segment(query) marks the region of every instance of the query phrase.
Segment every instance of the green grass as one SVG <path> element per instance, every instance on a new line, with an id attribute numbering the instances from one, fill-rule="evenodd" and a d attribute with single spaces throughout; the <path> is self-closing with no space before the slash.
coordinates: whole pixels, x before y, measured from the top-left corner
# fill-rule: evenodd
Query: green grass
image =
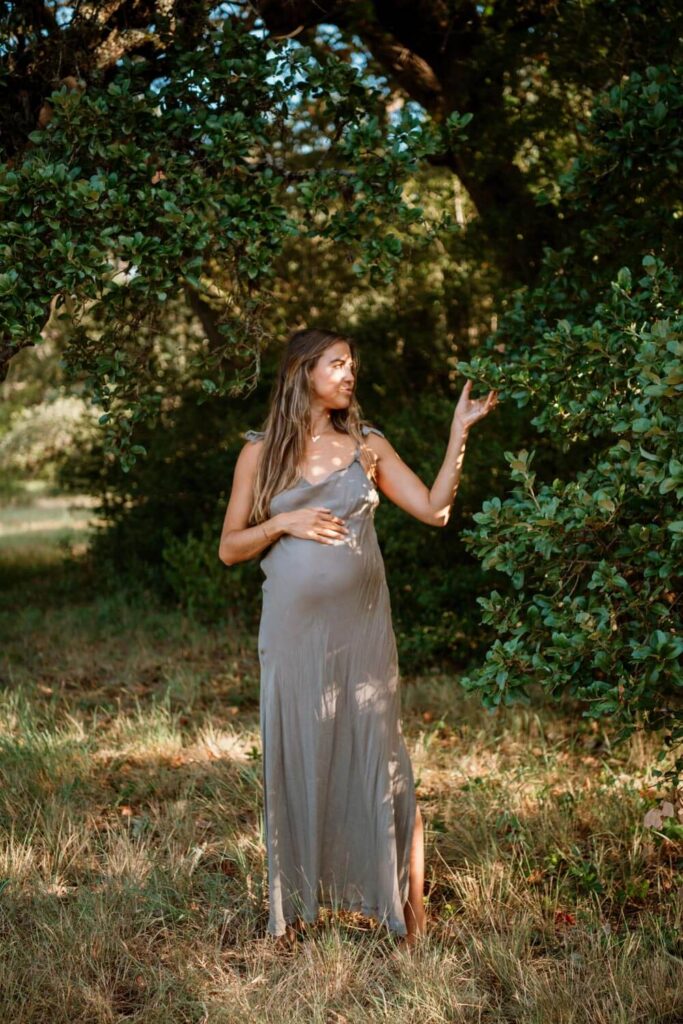
<path id="1" fill-rule="evenodd" d="M 387 935 L 356 915 L 324 913 L 291 954 L 275 950 L 265 933 L 267 915 L 258 722 L 257 638 L 199 626 L 178 611 L 159 608 L 153 593 L 123 591 L 68 555 L 80 532 L 60 548 L 51 539 L 0 548 L 4 584 L 0 600 L 0 1021 L 64 1024 L 203 1022 L 359 1024 L 370 1021 L 584 1024 L 679 1022 L 683 1019 L 683 949 L 680 936 L 683 871 L 680 842 L 643 825 L 644 813 L 661 797 L 651 772 L 658 740 L 637 735 L 626 745 L 613 748 L 609 732 L 567 710 L 543 706 L 488 714 L 459 689 L 455 678 L 432 674 L 403 680 L 404 727 L 426 825 L 428 940 L 413 959 L 395 960 Z"/>

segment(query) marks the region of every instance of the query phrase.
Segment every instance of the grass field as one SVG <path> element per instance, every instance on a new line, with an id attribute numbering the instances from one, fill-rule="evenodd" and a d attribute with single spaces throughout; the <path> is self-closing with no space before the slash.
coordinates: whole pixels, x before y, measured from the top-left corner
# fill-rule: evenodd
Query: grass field
<path id="1" fill-rule="evenodd" d="M 35 505 L 19 516 L 16 506 L 0 514 L 0 636 L 0 1021 L 15 1024 L 265 1022 L 347 1024 L 371 1021 L 584 1024 L 683 1022 L 682 842 L 642 820 L 662 796 L 651 773 L 657 740 L 638 737 L 616 749 L 608 732 L 565 708 L 508 709 L 492 717 L 460 691 L 455 677 L 428 675 L 403 680 L 404 726 L 426 826 L 428 939 L 414 957 L 395 958 L 388 936 L 360 917 L 323 912 L 319 924 L 288 953 L 276 950 L 268 938 L 258 723 L 257 639 L 195 624 L 179 611 L 160 609 L 153 594 L 123 590 L 68 558 L 85 544 L 83 514 L 35 517 Z"/>

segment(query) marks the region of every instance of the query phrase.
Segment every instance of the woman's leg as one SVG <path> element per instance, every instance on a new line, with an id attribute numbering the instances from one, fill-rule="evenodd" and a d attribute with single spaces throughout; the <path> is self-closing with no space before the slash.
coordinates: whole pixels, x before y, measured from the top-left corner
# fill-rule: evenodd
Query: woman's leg
<path id="1" fill-rule="evenodd" d="M 408 899 L 404 907 L 404 913 L 407 930 L 406 942 L 410 944 L 414 942 L 417 935 L 424 934 L 426 929 L 426 917 L 423 900 L 424 884 L 424 856 L 423 823 L 419 806 L 416 806 L 416 812 L 410 858 Z"/>

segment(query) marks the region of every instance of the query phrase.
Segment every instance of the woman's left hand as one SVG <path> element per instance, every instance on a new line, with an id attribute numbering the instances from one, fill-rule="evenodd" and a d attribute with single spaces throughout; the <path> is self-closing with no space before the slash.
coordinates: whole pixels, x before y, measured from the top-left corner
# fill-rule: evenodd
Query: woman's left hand
<path id="1" fill-rule="evenodd" d="M 459 429 L 466 434 L 472 425 L 485 416 L 498 404 L 497 391 L 491 389 L 485 399 L 470 399 L 472 382 L 469 378 L 465 383 L 455 409 L 451 429 Z"/>

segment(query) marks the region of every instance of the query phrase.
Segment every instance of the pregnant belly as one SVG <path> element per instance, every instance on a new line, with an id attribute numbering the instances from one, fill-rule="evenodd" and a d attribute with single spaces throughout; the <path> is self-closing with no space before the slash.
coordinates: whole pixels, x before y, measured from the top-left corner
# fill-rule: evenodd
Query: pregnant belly
<path id="1" fill-rule="evenodd" d="M 266 577 L 263 583 L 264 595 L 277 596 L 278 601 L 286 602 L 288 607 L 303 612 L 315 611 L 323 604 L 339 602 L 348 596 L 357 600 L 361 593 L 371 588 L 383 579 L 381 556 L 375 546 L 368 542 L 363 545 L 359 544 L 357 536 L 336 544 L 326 544 L 285 535 L 276 543 L 261 564 Z"/>

